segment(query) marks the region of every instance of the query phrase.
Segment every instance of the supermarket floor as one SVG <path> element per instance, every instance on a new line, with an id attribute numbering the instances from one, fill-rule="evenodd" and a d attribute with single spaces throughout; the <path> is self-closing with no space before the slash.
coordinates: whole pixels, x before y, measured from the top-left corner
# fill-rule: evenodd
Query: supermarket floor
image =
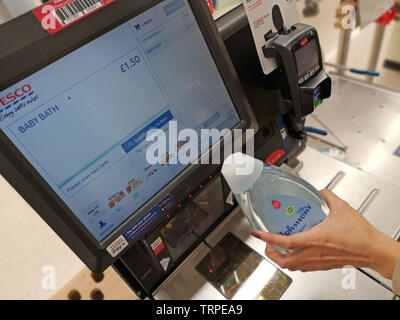
<path id="1" fill-rule="evenodd" d="M 84 265 L 27 204 L 8 184 L 4 179 L 0 176 L 0 200 L 6 210 L 0 214 L 0 254 L 1 258 L 0 269 L 0 299 L 49 299 L 73 278 L 84 269 Z M 320 12 L 316 17 L 303 19 L 304 22 L 316 26 L 319 31 L 326 61 L 335 63 L 339 37 L 339 31 L 333 27 L 335 20 L 335 13 L 339 0 L 322 0 L 320 4 Z M 349 62 L 349 66 L 363 68 L 367 66 L 369 52 L 372 44 L 375 25 L 371 25 L 361 31 L 354 31 L 352 35 Z M 382 68 L 386 49 L 391 37 L 392 26 L 389 26 L 386 31 L 385 38 L 380 58 L 379 67 L 382 76 L 375 80 L 376 84 L 388 86 L 400 89 L 400 73 Z M 43 288 L 43 282 L 52 266 L 55 271 L 55 288 Z"/>

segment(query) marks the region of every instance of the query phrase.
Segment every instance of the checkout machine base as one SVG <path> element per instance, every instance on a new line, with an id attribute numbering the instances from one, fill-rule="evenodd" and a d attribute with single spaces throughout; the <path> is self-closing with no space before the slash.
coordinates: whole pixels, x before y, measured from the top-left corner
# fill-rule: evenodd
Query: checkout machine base
<path id="1" fill-rule="evenodd" d="M 384 279 L 370 269 L 360 270 L 350 268 L 319 272 L 304 273 L 281 270 L 264 256 L 265 243 L 251 236 L 251 227 L 238 207 L 202 242 L 153 294 L 154 299 L 169 300 L 203 299 L 208 300 L 240 299 L 249 300 L 258 299 L 269 300 L 282 299 L 286 300 L 299 299 L 328 299 L 363 300 L 378 299 L 387 300 L 394 299 L 390 281 Z M 320 189 L 329 187 L 353 206 L 357 208 L 362 204 L 363 213 L 368 220 L 384 233 L 394 237 L 398 237 L 400 222 L 400 216 L 393 214 L 397 209 L 394 200 L 400 192 L 399 188 L 314 150 L 307 148 L 299 158 L 303 165 L 298 174 Z"/>
<path id="2" fill-rule="evenodd" d="M 292 282 L 291 278 L 270 263 L 259 254 L 231 233 L 227 233 L 214 247 L 210 247 L 210 251 L 196 267 L 196 270 L 226 298 L 230 300 L 233 299 L 237 300 L 246 299 L 253 294 L 254 298 L 258 300 L 278 300 L 285 292 Z"/>
<path id="3" fill-rule="evenodd" d="M 346 149 L 345 153 L 336 153 L 346 162 L 396 185 L 400 186 L 400 171 L 393 168 L 399 168 L 400 160 L 400 112 L 400 91 L 376 86 L 343 76 L 331 75 L 333 88 L 332 96 L 306 120 L 306 125 L 327 130 L 330 134 L 325 137 L 311 134 L 314 146 L 326 151 Z"/>

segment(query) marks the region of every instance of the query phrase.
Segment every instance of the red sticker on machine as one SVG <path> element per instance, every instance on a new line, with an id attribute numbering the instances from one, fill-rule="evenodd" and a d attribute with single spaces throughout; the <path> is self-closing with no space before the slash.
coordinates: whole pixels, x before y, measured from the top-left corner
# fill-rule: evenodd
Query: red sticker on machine
<path id="1" fill-rule="evenodd" d="M 275 164 L 286 154 L 285 150 L 278 150 L 274 152 L 265 160 L 265 163 L 276 165 Z"/>
<path id="2" fill-rule="evenodd" d="M 160 254 L 165 248 L 165 245 L 161 238 L 162 237 L 158 237 L 151 245 L 152 248 L 154 253 L 156 256 Z"/>
<path id="3" fill-rule="evenodd" d="M 43 28 L 48 31 L 49 34 L 52 35 L 61 30 L 93 13 L 102 8 L 116 1 L 117 0 L 52 0 L 32 11 L 42 25 Z"/>

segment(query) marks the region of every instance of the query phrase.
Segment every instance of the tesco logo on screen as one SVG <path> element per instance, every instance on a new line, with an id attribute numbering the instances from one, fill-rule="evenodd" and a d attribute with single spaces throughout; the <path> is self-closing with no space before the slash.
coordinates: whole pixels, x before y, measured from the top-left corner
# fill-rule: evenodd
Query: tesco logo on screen
<path id="1" fill-rule="evenodd" d="M 32 91 L 32 89 L 31 85 L 27 84 L 26 84 L 21 87 L 20 87 L 4 96 L 0 98 L 0 106 L 2 106 L 4 107 L 15 101 L 20 98 L 23 97 L 28 94 Z"/>

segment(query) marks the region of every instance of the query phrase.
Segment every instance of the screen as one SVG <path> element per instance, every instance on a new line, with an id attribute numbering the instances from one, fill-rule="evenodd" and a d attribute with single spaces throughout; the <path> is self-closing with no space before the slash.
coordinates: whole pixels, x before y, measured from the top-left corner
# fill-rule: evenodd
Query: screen
<path id="1" fill-rule="evenodd" d="M 297 64 L 298 72 L 299 79 L 313 67 L 319 64 L 319 52 L 317 46 L 316 40 L 312 38 L 312 40 L 298 50 L 295 52 Z"/>
<path id="2" fill-rule="evenodd" d="M 97 240 L 101 241 L 186 168 L 187 164 L 172 165 L 167 162 L 174 154 L 165 154 L 165 163 L 151 165 L 145 158 L 148 143 L 145 136 L 152 129 L 168 130 L 170 120 L 177 121 L 178 130 L 188 128 L 198 131 L 202 129 L 230 129 L 239 123 L 240 119 L 189 5 L 186 0 L 168 0 L 161 3 L 39 71 L 0 93 L 0 127 L 14 144 Z M 181 141 L 177 147 L 182 147 L 186 143 Z"/>

